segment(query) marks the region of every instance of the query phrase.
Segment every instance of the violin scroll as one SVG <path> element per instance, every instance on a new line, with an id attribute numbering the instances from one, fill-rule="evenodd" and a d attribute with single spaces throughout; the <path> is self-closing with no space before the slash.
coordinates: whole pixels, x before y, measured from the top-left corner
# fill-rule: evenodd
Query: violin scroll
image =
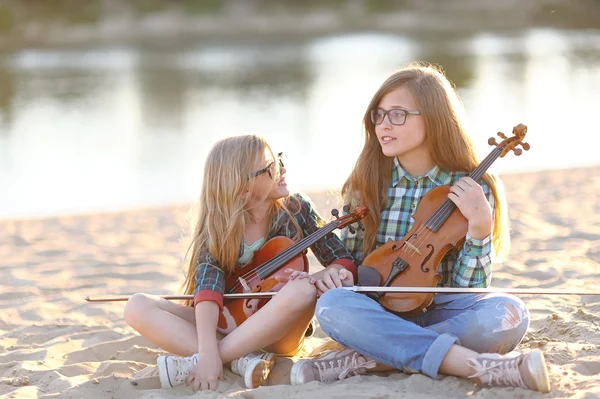
<path id="1" fill-rule="evenodd" d="M 333 209 L 331 212 L 336 219 L 339 224 L 337 227 L 341 229 L 347 226 L 351 232 L 351 233 L 355 233 L 355 231 L 351 224 L 357 222 L 360 229 L 364 231 L 364 227 L 360 221 L 362 219 L 368 214 L 368 209 L 363 206 L 357 206 L 354 211 L 343 216 L 339 217 L 339 212 L 337 209 Z M 348 205 L 345 205 L 343 209 L 346 213 L 350 209 Z"/>
<path id="2" fill-rule="evenodd" d="M 499 147 L 502 151 L 498 157 L 502 157 L 510 151 L 514 152 L 516 156 L 522 155 L 522 150 L 528 151 L 530 149 L 530 145 L 528 143 L 522 142 L 527 132 L 527 125 L 519 124 L 512 129 L 513 137 L 508 137 L 500 131 L 496 134 L 504 140 L 498 144 L 494 137 L 488 138 L 488 144 L 490 145 Z M 520 144 L 521 148 L 517 148 Z"/>

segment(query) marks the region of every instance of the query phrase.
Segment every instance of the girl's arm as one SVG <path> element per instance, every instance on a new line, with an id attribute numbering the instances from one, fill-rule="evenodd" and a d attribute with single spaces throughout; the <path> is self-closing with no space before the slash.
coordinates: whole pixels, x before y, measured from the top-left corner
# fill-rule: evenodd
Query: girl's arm
<path id="1" fill-rule="evenodd" d="M 200 301 L 195 307 L 195 312 L 198 346 L 198 351 L 199 359 L 198 363 L 191 371 L 186 381 L 188 385 L 192 385 L 195 390 L 216 390 L 218 383 L 218 379 L 222 378 L 223 372 L 223 366 L 218 347 L 218 343 L 216 333 L 217 324 L 220 310 L 219 305 L 213 301 Z"/>
<path id="2" fill-rule="evenodd" d="M 224 280 L 224 272 L 217 266 L 217 262 L 203 251 L 199 256 L 195 277 L 194 301 L 199 362 L 190 373 L 187 380 L 188 385 L 192 385 L 195 390 L 216 389 L 218 380 L 222 375 L 223 366 L 218 347 L 218 343 L 216 334 L 219 314 L 223 306 Z"/>
<path id="3" fill-rule="evenodd" d="M 464 245 L 460 249 L 452 270 L 452 286 L 461 287 L 487 287 L 491 284 L 492 272 L 492 242 L 491 237 L 492 233 L 494 198 L 488 186 L 484 182 L 478 183 L 469 178 L 461 178 L 452 188 L 448 197 L 454 202 L 468 221 L 469 225 Z"/>

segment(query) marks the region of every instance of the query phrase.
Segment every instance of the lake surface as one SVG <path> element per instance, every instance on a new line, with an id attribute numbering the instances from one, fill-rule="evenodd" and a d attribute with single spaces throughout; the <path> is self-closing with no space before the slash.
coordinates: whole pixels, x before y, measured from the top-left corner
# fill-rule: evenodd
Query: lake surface
<path id="1" fill-rule="evenodd" d="M 339 189 L 353 166 L 362 144 L 361 118 L 373 93 L 391 72 L 415 60 L 440 63 L 457 86 L 469 117 L 469 126 L 483 157 L 491 150 L 486 140 L 500 130 L 508 134 L 517 123 L 528 124 L 531 150 L 520 157 L 510 155 L 497 161 L 492 168 L 501 173 L 562 168 L 600 163 L 598 108 L 600 104 L 600 31 L 568 31 L 538 29 L 504 34 L 477 33 L 466 37 L 420 38 L 372 33 L 353 34 L 283 42 L 275 40 L 258 43 L 251 38 L 218 42 L 188 41 L 167 46 L 117 46 L 51 50 L 28 49 L 0 56 L 0 218 L 36 217 L 193 201 L 199 192 L 205 155 L 216 140 L 233 134 L 256 133 L 266 136 L 276 151 L 288 153 L 288 184 L 293 191 Z"/>

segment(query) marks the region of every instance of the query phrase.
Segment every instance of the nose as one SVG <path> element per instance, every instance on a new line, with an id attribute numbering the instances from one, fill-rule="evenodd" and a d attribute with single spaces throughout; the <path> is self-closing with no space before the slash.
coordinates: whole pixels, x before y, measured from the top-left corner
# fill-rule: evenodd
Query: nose
<path id="1" fill-rule="evenodd" d="M 381 127 L 382 128 L 387 130 L 391 129 L 392 125 L 389 112 L 388 114 L 385 115 L 380 125 Z"/>

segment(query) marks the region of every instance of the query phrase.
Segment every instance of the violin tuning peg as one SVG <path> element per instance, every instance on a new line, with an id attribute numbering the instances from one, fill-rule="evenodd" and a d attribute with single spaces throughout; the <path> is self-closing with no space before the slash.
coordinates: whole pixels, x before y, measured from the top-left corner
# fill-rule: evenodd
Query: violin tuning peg
<path id="1" fill-rule="evenodd" d="M 507 137 L 504 133 L 500 132 L 497 133 L 497 134 L 500 138 L 504 139 L 508 138 Z"/>
<path id="2" fill-rule="evenodd" d="M 522 154 L 522 150 L 519 148 L 514 148 L 513 151 L 516 156 L 520 156 Z"/>
<path id="3" fill-rule="evenodd" d="M 530 149 L 530 145 L 528 143 L 522 142 L 524 143 L 521 143 L 522 148 L 526 151 L 528 151 Z"/>
<path id="4" fill-rule="evenodd" d="M 351 234 L 355 234 L 356 232 L 356 231 L 352 225 L 348 225 L 348 229 Z"/>
<path id="5" fill-rule="evenodd" d="M 331 213 L 337 220 L 339 213 L 339 211 L 338 210 L 334 208 L 335 209 L 332 209 Z"/>
<path id="6" fill-rule="evenodd" d="M 361 221 L 357 221 L 358 227 L 360 230 L 365 231 L 365 228 Z"/>
<path id="7" fill-rule="evenodd" d="M 349 213 L 350 209 L 350 206 L 347 204 L 343 206 L 343 210 L 345 213 Z"/>
<path id="8" fill-rule="evenodd" d="M 497 146 L 499 144 L 495 141 L 497 140 L 493 137 L 490 137 L 488 140 L 488 144 L 492 146 L 493 144 L 493 146 Z"/>

